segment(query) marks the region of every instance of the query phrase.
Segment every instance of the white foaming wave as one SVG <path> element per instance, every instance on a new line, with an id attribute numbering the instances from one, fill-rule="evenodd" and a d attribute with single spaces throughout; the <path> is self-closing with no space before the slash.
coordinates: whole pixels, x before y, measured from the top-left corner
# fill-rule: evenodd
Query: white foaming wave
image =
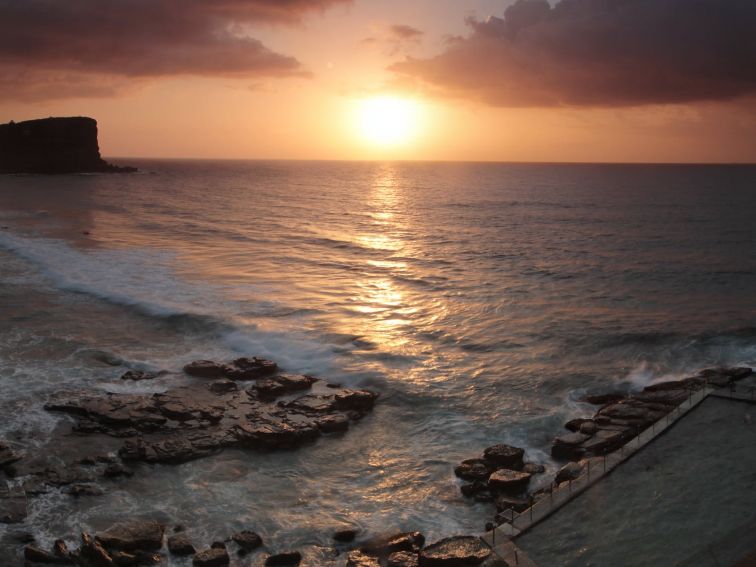
<path id="1" fill-rule="evenodd" d="M 0 247 L 33 264 L 55 288 L 89 295 L 116 304 L 128 306 L 150 316 L 164 317 L 179 316 L 197 317 L 212 324 L 216 323 L 222 339 L 219 345 L 202 344 L 197 353 L 200 358 L 238 354 L 266 356 L 276 360 L 282 367 L 295 372 L 325 373 L 332 369 L 337 350 L 344 351 L 344 346 L 332 345 L 305 334 L 301 329 L 301 317 L 297 314 L 290 322 L 282 321 L 283 330 L 261 330 L 240 320 L 254 319 L 254 312 L 263 317 L 271 312 L 270 301 L 244 301 L 226 299 L 227 291 L 223 286 L 211 283 L 193 284 L 177 277 L 173 267 L 176 261 L 175 255 L 166 251 L 137 249 L 111 250 L 79 250 L 60 240 L 45 238 L 31 238 L 5 232 L 0 234 Z M 285 328 L 296 323 L 298 328 Z M 296 315 L 298 310 L 289 309 Z"/>

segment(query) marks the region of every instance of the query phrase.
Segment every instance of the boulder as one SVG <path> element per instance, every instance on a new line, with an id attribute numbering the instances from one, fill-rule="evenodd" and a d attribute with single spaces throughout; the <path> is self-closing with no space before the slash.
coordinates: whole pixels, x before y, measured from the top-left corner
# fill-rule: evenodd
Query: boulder
<path id="1" fill-rule="evenodd" d="M 419 563 L 419 557 L 417 553 L 403 552 L 397 552 L 391 554 L 388 558 L 387 567 L 418 567 Z"/>
<path id="2" fill-rule="evenodd" d="M 587 461 L 583 460 L 577 462 L 570 462 L 563 466 L 557 473 L 554 481 L 558 484 L 567 481 L 576 480 L 582 473 L 587 464 Z"/>
<path id="3" fill-rule="evenodd" d="M 580 433 L 588 435 L 592 435 L 597 432 L 597 427 L 596 423 L 591 420 L 588 420 L 580 425 L 579 430 Z"/>
<path id="4" fill-rule="evenodd" d="M 483 492 L 488 491 L 488 487 L 485 481 L 474 481 L 474 482 L 466 484 L 461 485 L 460 489 L 462 493 L 465 497 L 473 497 L 477 494 Z"/>
<path id="5" fill-rule="evenodd" d="M 521 471 L 528 473 L 532 475 L 537 474 L 543 474 L 546 470 L 545 466 L 537 463 L 525 463 Z"/>
<path id="6" fill-rule="evenodd" d="M 212 392 L 218 394 L 223 394 L 236 391 L 239 389 L 237 383 L 231 380 L 227 379 L 219 379 L 212 382 L 208 385 L 208 389 Z"/>
<path id="7" fill-rule="evenodd" d="M 632 435 L 626 432 L 602 429 L 597 431 L 595 435 L 588 440 L 581 444 L 581 448 L 587 453 L 595 455 L 602 455 L 614 451 L 624 444 Z"/>
<path id="8" fill-rule="evenodd" d="M 185 365 L 183 369 L 187 375 L 203 378 L 219 378 L 227 376 L 228 367 L 224 364 L 208 360 L 197 360 Z"/>
<path id="9" fill-rule="evenodd" d="M 132 381 L 137 381 L 150 380 L 156 378 L 157 374 L 149 372 L 138 370 L 130 370 L 125 373 L 121 376 L 121 380 Z"/>
<path id="10" fill-rule="evenodd" d="M 84 567 L 115 567 L 116 565 L 110 554 L 104 549 L 102 545 L 93 538 L 88 533 L 82 533 L 81 536 L 82 543 L 78 551 L 78 562 Z"/>
<path id="11" fill-rule="evenodd" d="M 251 531 L 247 530 L 234 534 L 231 539 L 246 551 L 251 551 L 261 546 L 263 542 L 261 537 L 257 534 Z"/>
<path id="12" fill-rule="evenodd" d="M 576 460 L 582 457 L 584 450 L 579 446 L 591 437 L 581 433 L 572 433 L 555 438 L 552 444 L 551 453 L 554 458 L 561 459 L 567 459 Z"/>
<path id="13" fill-rule="evenodd" d="M 302 559 L 301 553 L 297 551 L 286 551 L 268 557 L 264 562 L 265 567 L 283 567 L 298 566 Z"/>
<path id="14" fill-rule="evenodd" d="M 209 548 L 196 554 L 193 559 L 193 567 L 223 567 L 229 565 L 230 561 L 230 558 L 226 549 L 224 548 Z"/>
<path id="15" fill-rule="evenodd" d="M 494 501 L 498 512 L 503 512 L 507 510 L 513 510 L 519 513 L 529 508 L 532 504 L 532 500 L 530 497 L 520 498 L 507 495 L 500 495 L 502 494 L 496 496 Z"/>
<path id="16" fill-rule="evenodd" d="M 565 425 L 566 429 L 572 432 L 579 432 L 582 425 L 587 422 L 591 422 L 594 420 L 583 418 L 578 418 L 568 421 Z"/>
<path id="17" fill-rule="evenodd" d="M 354 541 L 357 535 L 357 530 L 350 528 L 341 529 L 334 532 L 333 537 L 334 540 L 341 543 L 348 543 Z"/>
<path id="18" fill-rule="evenodd" d="M 482 480 L 480 481 L 486 480 L 495 468 L 487 461 L 483 459 L 468 459 L 461 462 L 454 470 L 456 476 L 465 480 L 471 481 Z"/>
<path id="19" fill-rule="evenodd" d="M 425 540 L 424 534 L 414 531 L 379 537 L 372 540 L 361 547 L 361 551 L 369 555 L 381 557 L 386 557 L 392 553 L 400 551 L 416 551 L 424 546 Z"/>
<path id="20" fill-rule="evenodd" d="M 167 541 L 167 546 L 170 553 L 177 556 L 194 555 L 197 551 L 187 536 L 183 532 L 169 537 Z"/>
<path id="21" fill-rule="evenodd" d="M 579 400 L 582 402 L 594 405 L 605 405 L 610 404 L 617 403 L 621 401 L 627 397 L 621 393 L 609 393 L 605 394 L 588 395 L 584 396 Z"/>
<path id="22" fill-rule="evenodd" d="M 504 444 L 498 444 L 487 448 L 484 452 L 484 459 L 498 468 L 506 468 L 514 470 L 521 470 L 524 464 L 524 449 Z"/>
<path id="23" fill-rule="evenodd" d="M 27 545 L 24 549 L 24 559 L 31 562 L 45 564 L 70 565 L 74 562 L 67 556 L 58 556 L 52 553 L 43 550 L 33 545 Z"/>
<path id="24" fill-rule="evenodd" d="M 498 469 L 492 473 L 488 480 L 488 487 L 495 492 L 518 493 L 526 489 L 532 475 L 528 473 L 524 472 L 507 469 Z"/>
<path id="25" fill-rule="evenodd" d="M 278 367 L 275 362 L 259 357 L 243 357 L 233 361 L 231 365 L 226 365 L 226 375 L 233 380 L 252 380 L 271 375 L 277 371 Z"/>
<path id="26" fill-rule="evenodd" d="M 96 540 L 106 548 L 110 550 L 114 549 L 126 551 L 147 550 L 159 550 L 162 546 L 165 527 L 156 521 L 148 520 L 132 520 L 113 525 L 108 529 L 96 535 Z"/>
<path id="27" fill-rule="evenodd" d="M 443 539 L 425 548 L 419 553 L 419 567 L 459 567 L 480 565 L 491 556 L 491 549 L 484 544 L 480 538 L 471 536 L 459 536 Z"/>
<path id="28" fill-rule="evenodd" d="M 382 567 L 378 559 L 378 558 L 366 554 L 358 550 L 356 550 L 349 553 L 347 558 L 346 567 Z"/>

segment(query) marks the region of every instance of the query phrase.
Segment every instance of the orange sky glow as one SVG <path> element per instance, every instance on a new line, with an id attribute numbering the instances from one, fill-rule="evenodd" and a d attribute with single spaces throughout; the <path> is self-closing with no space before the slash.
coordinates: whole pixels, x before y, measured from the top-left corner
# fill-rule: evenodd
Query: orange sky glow
<path id="1" fill-rule="evenodd" d="M 124 58 L 109 66 L 74 52 L 59 60 L 41 51 L 37 59 L 23 59 L 12 47 L 35 38 L 20 37 L 0 44 L 0 66 L 7 66 L 14 80 L 0 80 L 0 122 L 49 116 L 86 115 L 98 119 L 102 154 L 112 157 L 168 157 L 264 159 L 367 159 L 607 162 L 756 162 L 756 78 L 746 69 L 736 83 L 708 75 L 707 67 L 684 69 L 666 85 L 669 69 L 649 63 L 623 75 L 622 68 L 641 64 L 643 55 L 636 47 L 618 48 L 615 59 L 596 59 L 567 70 L 563 61 L 534 60 L 540 34 L 552 43 L 559 26 L 578 19 L 547 8 L 544 0 L 366 0 L 290 1 L 291 12 L 261 0 L 246 3 L 227 1 L 226 12 L 211 14 L 235 35 L 264 45 L 265 63 L 240 62 L 238 68 L 216 68 L 217 58 L 231 58 L 226 52 L 192 45 L 193 27 L 179 46 L 161 46 L 161 53 L 180 53 L 158 69 L 138 66 L 124 70 Z M 57 72 L 61 80 L 83 85 L 80 92 L 58 88 L 49 78 Z M 754 40 L 732 49 L 754 51 Z M 629 37 L 633 14 L 625 14 L 620 21 L 627 22 Z M 200 30 L 204 13 L 190 24 Z M 678 65 L 671 54 L 668 66 Z"/>

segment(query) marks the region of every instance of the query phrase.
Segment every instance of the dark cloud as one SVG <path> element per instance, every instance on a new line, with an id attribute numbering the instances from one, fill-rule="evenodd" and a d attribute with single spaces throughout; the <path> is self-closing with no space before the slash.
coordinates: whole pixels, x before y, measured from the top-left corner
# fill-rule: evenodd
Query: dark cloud
<path id="1" fill-rule="evenodd" d="M 392 24 L 389 29 L 392 35 L 393 35 L 397 38 L 405 40 L 419 40 L 424 35 L 423 31 L 410 25 L 400 24 Z"/>
<path id="2" fill-rule="evenodd" d="M 440 94 L 477 99 L 498 106 L 600 106 L 611 107 L 730 99 L 756 93 L 756 0 L 562 0 L 552 7 L 546 0 L 519 0 L 505 11 L 503 18 L 492 17 L 485 21 L 467 20 L 472 32 L 467 37 L 452 39 L 440 55 L 426 59 L 407 59 L 391 67 L 404 81 L 417 82 Z"/>
<path id="3" fill-rule="evenodd" d="M 108 95 L 124 76 L 135 79 L 179 75 L 256 77 L 301 75 L 306 72 L 295 58 L 274 52 L 250 35 L 250 27 L 261 24 L 296 24 L 307 12 L 320 11 L 347 0 L 0 0 L 0 75 L 0 98 L 36 95 L 42 98 L 56 93 L 49 87 L 56 82 L 44 79 L 48 72 L 59 76 L 78 77 L 80 84 L 63 90 L 58 96 Z M 23 81 L 8 80 L 19 76 Z"/>

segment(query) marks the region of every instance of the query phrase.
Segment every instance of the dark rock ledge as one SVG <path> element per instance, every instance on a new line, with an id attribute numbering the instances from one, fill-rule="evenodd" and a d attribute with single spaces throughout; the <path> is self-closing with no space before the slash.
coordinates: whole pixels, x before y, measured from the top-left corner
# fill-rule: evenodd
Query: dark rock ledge
<path id="1" fill-rule="evenodd" d="M 552 457 L 558 461 L 569 461 L 557 473 L 550 485 L 533 492 L 527 491 L 532 474 L 543 472 L 542 466 L 524 463 L 524 449 L 505 445 L 498 445 L 488 448 L 481 457 L 462 461 L 455 469 L 455 474 L 464 481 L 460 488 L 463 494 L 480 502 L 494 502 L 497 512 L 493 524 L 487 524 L 487 530 L 512 518 L 512 512 L 523 512 L 539 499 L 547 496 L 554 487 L 577 478 L 583 473 L 588 458 L 604 455 L 617 450 L 687 401 L 692 393 L 706 387 L 725 388 L 753 374 L 752 368 L 716 368 L 704 370 L 695 376 L 681 380 L 653 384 L 634 394 L 605 393 L 585 396 L 581 401 L 600 407 L 593 417 L 573 419 L 564 424 L 568 432 L 555 438 L 551 448 Z"/>

